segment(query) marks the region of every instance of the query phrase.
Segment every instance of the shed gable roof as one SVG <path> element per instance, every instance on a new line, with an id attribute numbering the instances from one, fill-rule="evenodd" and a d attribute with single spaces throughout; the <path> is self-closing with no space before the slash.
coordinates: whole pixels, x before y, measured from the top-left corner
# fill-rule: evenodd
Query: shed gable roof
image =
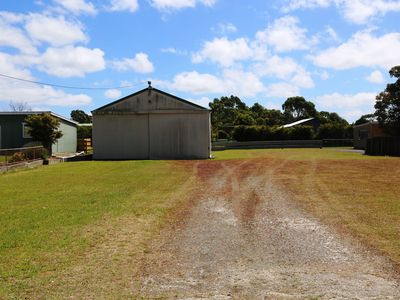
<path id="1" fill-rule="evenodd" d="M 199 111 L 208 111 L 208 109 L 196 104 L 178 97 L 155 88 L 150 87 L 142 90 L 105 105 L 92 111 L 93 114 L 105 112 L 134 112 L 138 113 L 143 112 L 176 110 Z"/>

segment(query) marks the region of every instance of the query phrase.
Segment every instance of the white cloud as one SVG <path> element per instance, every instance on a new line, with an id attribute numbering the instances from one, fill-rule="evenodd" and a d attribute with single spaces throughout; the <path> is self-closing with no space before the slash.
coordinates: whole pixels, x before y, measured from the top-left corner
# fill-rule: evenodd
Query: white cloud
<path id="1" fill-rule="evenodd" d="M 288 0 L 286 5 L 283 7 L 283 11 L 287 12 L 303 8 L 309 8 L 328 7 L 335 4 L 345 19 L 352 23 L 359 24 L 364 24 L 369 22 L 374 17 L 378 15 L 383 16 L 387 13 L 393 11 L 400 11 L 400 2 L 391 0 Z"/>
<path id="2" fill-rule="evenodd" d="M 110 90 L 106 90 L 104 94 L 105 96 L 106 97 L 110 99 L 115 99 L 120 98 L 121 94 L 121 91 L 117 89 L 108 89 Z"/>
<path id="3" fill-rule="evenodd" d="M 210 98 L 206 97 L 202 97 L 199 99 L 189 99 L 189 101 L 201 106 L 205 108 L 209 109 L 209 103 L 213 101 Z"/>
<path id="4" fill-rule="evenodd" d="M 380 67 L 388 69 L 399 63 L 400 43 L 400 33 L 389 33 L 379 37 L 374 36 L 369 32 L 359 32 L 354 35 L 346 42 L 337 47 L 330 48 L 312 57 L 311 58 L 315 64 L 321 67 L 328 67 L 341 70 L 349 69 L 359 67 Z"/>
<path id="5" fill-rule="evenodd" d="M 358 119 L 361 115 L 374 112 L 374 105 L 376 101 L 375 98 L 378 93 L 371 93 L 363 92 L 365 93 L 349 94 L 344 94 L 336 93 L 324 95 L 317 97 L 315 101 L 317 105 L 320 109 L 325 110 L 331 111 L 333 110 L 340 111 L 340 115 L 343 115 L 347 119 L 351 121 Z"/>
<path id="6" fill-rule="evenodd" d="M 385 81 L 383 76 L 381 72 L 377 70 L 375 71 L 373 71 L 370 75 L 366 77 L 366 80 L 372 83 L 378 83 L 376 84 L 383 83 Z"/>
<path id="7" fill-rule="evenodd" d="M 275 83 L 271 84 L 266 87 L 266 95 L 270 97 L 275 97 L 286 98 L 299 95 L 299 88 L 295 85 L 284 82 L 279 82 L 281 83 Z"/>
<path id="8" fill-rule="evenodd" d="M 239 60 L 243 60 L 251 58 L 253 53 L 247 42 L 247 40 L 243 38 L 239 38 L 235 40 L 229 40 L 225 38 L 215 38 L 214 40 L 205 42 L 202 49 L 198 52 L 193 55 L 192 60 L 195 63 L 200 63 L 209 60 L 216 63 L 220 64 L 221 66 L 228 67 L 235 63 L 235 61 Z"/>
<path id="9" fill-rule="evenodd" d="M 211 7 L 215 4 L 217 0 L 150 0 L 150 4 L 154 7 L 159 10 L 165 11 L 172 10 L 177 10 L 185 8 L 192 8 L 196 6 L 198 4 L 202 4 L 206 6 Z"/>
<path id="10" fill-rule="evenodd" d="M 67 21 L 63 16 L 56 17 L 52 17 L 44 15 L 38 14 L 32 14 L 27 17 L 27 21 L 25 26 L 26 30 L 31 37 L 35 40 L 42 42 L 46 42 L 53 46 L 60 46 L 69 45 L 73 44 L 77 42 L 84 42 L 88 40 L 87 36 L 85 34 L 82 29 L 82 25 L 76 22 Z"/>
<path id="11" fill-rule="evenodd" d="M 91 14 L 95 14 L 96 10 L 94 6 L 91 2 L 87 2 L 84 0 L 54 0 L 56 3 L 60 5 L 65 9 L 77 15 L 82 13 Z"/>
<path id="12" fill-rule="evenodd" d="M 296 86 L 302 88 L 313 88 L 314 86 L 314 82 L 310 74 L 303 69 L 299 69 L 301 70 L 297 70 L 296 74 L 291 78 L 290 82 Z"/>
<path id="13" fill-rule="evenodd" d="M 52 87 L 23 82 L 5 78 L 0 78 L 0 101 L 7 103 L 11 101 L 18 102 L 26 102 L 32 106 L 69 106 L 86 105 L 91 103 L 92 99 L 88 96 L 84 94 L 68 94 L 61 90 Z M 11 56 L 0 52 L 0 73 L 4 73 L 13 76 L 34 81 L 35 79 L 27 69 L 23 69 L 13 64 L 12 61 Z"/>
<path id="14" fill-rule="evenodd" d="M 223 23 L 219 23 L 215 28 L 211 28 L 212 31 L 222 35 L 226 35 L 228 34 L 237 32 L 237 29 L 235 25 L 229 22 L 221 22 Z"/>
<path id="15" fill-rule="evenodd" d="M 166 53 L 168 53 L 178 55 L 188 55 L 187 51 L 178 49 L 173 47 L 167 47 L 169 48 L 165 48 L 161 49 L 161 52 Z"/>
<path id="16" fill-rule="evenodd" d="M 99 71 L 105 69 L 104 52 L 98 48 L 92 49 L 82 47 L 78 47 L 66 46 L 68 47 L 56 48 L 48 48 L 40 58 L 38 68 L 46 73 L 60 77 L 71 77 L 75 76 L 82 77 L 87 73 Z"/>
<path id="17" fill-rule="evenodd" d="M 121 71 L 132 70 L 138 73 L 150 73 L 154 71 L 154 67 L 152 63 L 149 59 L 147 54 L 141 52 L 136 54 L 134 58 L 125 58 L 121 60 L 115 61 L 112 64 L 113 68 L 114 68 Z"/>
<path id="18" fill-rule="evenodd" d="M 112 0 L 110 10 L 113 11 L 124 11 L 135 12 L 138 10 L 139 6 L 138 1 L 136 0 Z"/>
<path id="19" fill-rule="evenodd" d="M 316 39 L 308 39 L 306 35 L 307 29 L 298 26 L 299 21 L 296 17 L 290 16 L 285 16 L 274 21 L 274 23 L 266 28 L 264 31 L 260 31 L 256 33 L 256 39 L 261 43 L 266 43 L 274 47 L 276 51 L 280 52 L 296 50 L 304 50 L 309 48 L 316 43 Z"/>
<path id="20" fill-rule="evenodd" d="M 15 48 L 23 53 L 28 54 L 36 54 L 37 51 L 33 44 L 32 40 L 29 39 L 23 31 L 16 27 L 8 24 L 12 22 L 8 19 L 4 19 L 0 15 L 0 46 L 5 46 Z"/>
<path id="21" fill-rule="evenodd" d="M 229 70 L 224 70 L 222 76 L 220 77 L 205 73 L 199 73 L 195 71 L 189 72 L 184 72 L 176 75 L 174 78 L 172 83 L 168 84 L 170 88 L 180 91 L 189 92 L 195 94 L 233 94 L 242 97 L 252 97 L 265 90 L 264 86 L 257 76 L 250 72 L 246 72 L 239 70 L 227 69 Z"/>

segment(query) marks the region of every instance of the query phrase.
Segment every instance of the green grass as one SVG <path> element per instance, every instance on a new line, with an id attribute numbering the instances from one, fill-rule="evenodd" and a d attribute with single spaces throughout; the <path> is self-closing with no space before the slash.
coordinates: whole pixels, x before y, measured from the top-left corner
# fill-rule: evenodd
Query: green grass
<path id="1" fill-rule="evenodd" d="M 333 159 L 354 160 L 371 160 L 394 159 L 387 157 L 374 157 L 363 155 L 359 153 L 348 151 L 353 148 L 322 148 L 298 149 L 251 149 L 235 150 L 215 151 L 212 153 L 215 159 L 219 160 L 234 159 L 269 158 L 267 157 L 288 160 L 329 160 Z"/>
<path id="2" fill-rule="evenodd" d="M 96 235 L 89 237 L 82 234 L 82 229 L 93 224 L 101 223 L 102 219 L 110 219 L 125 215 L 163 219 L 169 210 L 169 205 L 164 204 L 172 194 L 188 179 L 188 171 L 164 161 L 126 161 L 122 162 L 94 162 L 66 163 L 30 170 L 0 175 L 0 299 L 11 295 L 24 297 L 24 291 L 31 288 L 37 277 L 67 266 L 90 246 L 96 243 Z"/>

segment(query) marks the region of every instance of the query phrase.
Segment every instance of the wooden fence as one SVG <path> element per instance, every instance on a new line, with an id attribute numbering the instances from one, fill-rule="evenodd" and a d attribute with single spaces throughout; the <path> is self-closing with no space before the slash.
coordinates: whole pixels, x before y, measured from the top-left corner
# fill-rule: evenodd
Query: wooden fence
<path id="1" fill-rule="evenodd" d="M 78 151 L 84 151 L 85 153 L 92 152 L 93 148 L 92 147 L 92 139 L 90 138 L 86 138 L 82 139 L 78 139 Z"/>
<path id="2" fill-rule="evenodd" d="M 396 156 L 400 156 L 400 138 L 384 137 L 379 137 L 377 138 L 372 138 L 367 140 L 367 145 L 365 154 L 370 155 L 381 155 Z"/>
<path id="3" fill-rule="evenodd" d="M 6 168 L 6 169 L 12 166 L 29 162 L 42 159 L 44 149 L 41 145 L 36 147 L 15 148 L 5 149 L 0 149 L 0 169 Z"/>

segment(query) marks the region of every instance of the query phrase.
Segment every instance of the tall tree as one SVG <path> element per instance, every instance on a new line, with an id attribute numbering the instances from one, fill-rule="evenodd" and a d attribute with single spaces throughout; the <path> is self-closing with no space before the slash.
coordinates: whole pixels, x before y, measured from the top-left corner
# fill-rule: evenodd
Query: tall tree
<path id="1" fill-rule="evenodd" d="M 26 102 L 16 102 L 12 101 L 9 103 L 9 107 L 11 111 L 16 112 L 32 111 L 32 109 L 28 103 Z"/>
<path id="2" fill-rule="evenodd" d="M 42 144 L 49 152 L 51 155 L 51 150 L 52 146 L 58 139 L 62 137 L 62 133 L 59 129 L 60 123 L 58 119 L 47 113 L 37 114 L 29 115 L 25 120 L 26 126 L 28 126 L 28 133 L 32 136 L 33 140 L 41 142 Z"/>
<path id="3" fill-rule="evenodd" d="M 355 121 L 354 125 L 358 125 L 370 122 L 374 120 L 376 119 L 374 118 L 376 118 L 374 114 L 364 114 L 366 115 L 362 115 L 359 119 Z"/>
<path id="4" fill-rule="evenodd" d="M 304 97 L 298 96 L 294 97 L 291 97 L 286 100 L 282 106 L 287 123 L 288 122 L 294 121 L 302 119 L 311 117 L 315 117 L 317 112 L 313 103 L 304 99 Z"/>
<path id="5" fill-rule="evenodd" d="M 376 109 L 375 114 L 380 125 L 388 134 L 395 136 L 400 136 L 400 66 L 394 66 L 389 72 L 390 76 L 397 78 L 396 82 L 387 84 L 386 89 L 378 95 L 377 94 L 375 108 Z"/>
<path id="6" fill-rule="evenodd" d="M 91 123 L 92 121 L 92 117 L 84 112 L 85 111 L 79 110 L 73 110 L 70 115 L 72 119 L 73 120 L 77 122 L 82 124 L 83 123 Z"/>

